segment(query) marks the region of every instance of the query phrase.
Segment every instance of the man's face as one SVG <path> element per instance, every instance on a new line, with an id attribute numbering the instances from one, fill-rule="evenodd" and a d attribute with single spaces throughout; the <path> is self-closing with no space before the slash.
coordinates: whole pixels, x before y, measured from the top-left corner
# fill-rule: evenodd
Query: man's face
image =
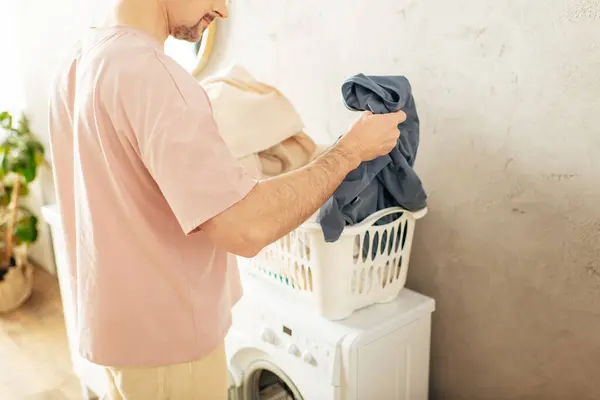
<path id="1" fill-rule="evenodd" d="M 227 18 L 227 10 L 228 0 L 166 0 L 169 29 L 169 34 L 177 39 L 192 42 L 198 42 L 201 38 L 204 31 L 215 18 Z"/>

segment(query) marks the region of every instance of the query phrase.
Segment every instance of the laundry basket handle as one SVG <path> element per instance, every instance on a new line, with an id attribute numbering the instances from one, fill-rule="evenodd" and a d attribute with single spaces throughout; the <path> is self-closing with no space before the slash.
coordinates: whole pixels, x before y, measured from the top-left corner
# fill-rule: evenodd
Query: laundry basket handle
<path id="1" fill-rule="evenodd" d="M 351 231 L 356 228 L 361 229 L 365 226 L 370 226 L 374 225 L 377 221 L 389 215 L 400 213 L 405 213 L 409 214 L 416 220 L 423 218 L 427 214 L 428 210 L 426 207 L 422 209 L 415 212 L 411 212 L 404 209 L 400 207 L 391 207 L 376 212 L 372 214 L 359 223 L 354 225 L 347 225 L 344 229 L 346 232 Z M 308 220 L 301 226 L 306 229 L 317 230 L 322 230 L 321 225 L 317 222 L 313 220 Z"/>
<path id="2" fill-rule="evenodd" d="M 376 212 L 372 214 L 361 222 L 360 225 L 367 226 L 371 226 L 381 219 L 387 216 L 395 214 L 404 213 L 410 214 L 414 219 L 419 219 L 424 217 L 427 213 L 427 207 L 415 212 L 411 212 L 404 209 L 400 207 L 393 207 L 391 208 L 387 208 Z"/>

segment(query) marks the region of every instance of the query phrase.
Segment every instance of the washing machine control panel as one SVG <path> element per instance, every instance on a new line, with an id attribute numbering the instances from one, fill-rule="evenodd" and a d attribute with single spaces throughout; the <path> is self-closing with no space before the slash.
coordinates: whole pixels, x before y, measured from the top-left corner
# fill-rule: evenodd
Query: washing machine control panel
<path id="1" fill-rule="evenodd" d="M 337 381 L 334 375 L 336 372 L 335 364 L 336 358 L 336 343 L 328 343 L 321 336 L 321 338 L 310 335 L 300 329 L 286 325 L 279 324 L 264 317 L 261 326 L 257 326 L 255 331 L 260 339 L 269 351 L 275 351 L 280 355 L 284 357 L 290 357 L 312 369 L 314 368 L 315 372 L 327 374 L 332 380 Z"/>
<path id="2" fill-rule="evenodd" d="M 313 318 L 313 314 L 296 312 L 293 305 L 287 306 L 284 301 L 270 304 L 254 297 L 248 297 L 234 308 L 234 319 L 232 329 L 241 332 L 248 337 L 249 341 L 267 353 L 297 367 L 305 368 L 307 373 L 312 371 L 316 379 L 325 379 L 333 385 L 338 386 L 341 379 L 341 366 L 340 343 L 346 333 L 330 323 L 319 318 Z"/>

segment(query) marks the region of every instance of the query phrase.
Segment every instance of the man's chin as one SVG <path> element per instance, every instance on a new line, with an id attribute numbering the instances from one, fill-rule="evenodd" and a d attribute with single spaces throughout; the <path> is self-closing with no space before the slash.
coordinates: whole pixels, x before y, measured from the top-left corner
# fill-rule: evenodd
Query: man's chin
<path id="1" fill-rule="evenodd" d="M 185 30 L 181 29 L 182 30 L 176 30 L 170 34 L 177 40 L 186 41 L 190 43 L 195 43 L 200 42 L 202 38 L 206 27 L 199 24 L 194 31 L 193 27 Z"/>
<path id="2" fill-rule="evenodd" d="M 206 28 L 202 27 L 199 27 L 194 37 L 188 37 L 184 39 L 182 39 L 190 43 L 195 43 L 193 44 L 200 42 L 202 38 Z"/>

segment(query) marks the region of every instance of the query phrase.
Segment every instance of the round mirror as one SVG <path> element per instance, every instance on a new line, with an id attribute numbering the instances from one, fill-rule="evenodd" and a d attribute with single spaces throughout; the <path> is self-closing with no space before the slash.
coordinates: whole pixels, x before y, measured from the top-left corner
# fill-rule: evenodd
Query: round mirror
<path id="1" fill-rule="evenodd" d="M 190 43 L 186 41 L 178 40 L 170 36 L 165 43 L 165 53 L 174 59 L 195 77 L 198 77 L 207 65 L 213 50 L 214 41 L 217 27 L 216 23 L 212 23 L 205 31 L 200 41 L 196 43 Z"/>

